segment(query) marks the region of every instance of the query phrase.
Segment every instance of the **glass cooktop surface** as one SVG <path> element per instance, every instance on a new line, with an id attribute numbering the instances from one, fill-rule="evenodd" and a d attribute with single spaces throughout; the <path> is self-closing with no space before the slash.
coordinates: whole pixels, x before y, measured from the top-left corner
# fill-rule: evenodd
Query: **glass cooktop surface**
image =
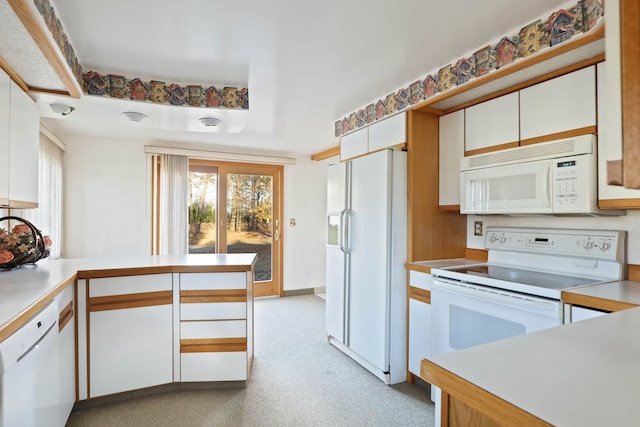
<path id="1" fill-rule="evenodd" d="M 473 265 L 447 269 L 450 271 L 475 276 L 529 285 L 542 287 L 552 289 L 563 289 L 575 286 L 585 285 L 598 283 L 602 281 L 601 279 L 579 277 L 514 268 L 490 265 Z"/>

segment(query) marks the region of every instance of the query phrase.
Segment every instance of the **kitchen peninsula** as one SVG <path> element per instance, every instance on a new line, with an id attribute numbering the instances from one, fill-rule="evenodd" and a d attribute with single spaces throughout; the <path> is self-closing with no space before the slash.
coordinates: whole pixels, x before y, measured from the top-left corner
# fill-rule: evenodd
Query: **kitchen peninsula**
<path id="1" fill-rule="evenodd" d="M 60 377 L 60 403 L 65 420 L 74 402 L 167 384 L 187 382 L 232 382 L 241 385 L 249 378 L 253 356 L 253 270 L 256 260 L 256 254 L 193 254 L 195 255 L 110 257 L 95 259 L 44 260 L 35 265 L 0 273 L 0 346 L 34 316 L 54 303 L 59 314 L 56 331 Z"/>

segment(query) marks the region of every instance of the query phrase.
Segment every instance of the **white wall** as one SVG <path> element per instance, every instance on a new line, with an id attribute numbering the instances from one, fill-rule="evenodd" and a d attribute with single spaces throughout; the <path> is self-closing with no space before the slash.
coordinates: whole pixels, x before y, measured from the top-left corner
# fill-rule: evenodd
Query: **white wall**
<path id="1" fill-rule="evenodd" d="M 150 212 L 148 198 L 150 187 L 147 172 L 148 164 L 143 143 L 123 140 L 73 137 L 66 139 L 67 149 L 64 158 L 64 226 L 63 257 L 68 258 L 145 254 L 150 254 Z M 325 251 L 324 240 L 325 226 L 327 165 L 299 157 L 294 166 L 286 166 L 284 176 L 285 200 L 283 224 L 284 254 L 284 290 L 323 287 L 325 282 Z M 289 227 L 289 218 L 296 218 L 296 227 Z"/>
<path id="2" fill-rule="evenodd" d="M 285 166 L 285 200 L 283 224 L 284 244 L 284 290 L 325 287 L 325 226 L 326 204 L 327 164 L 299 158 L 294 166 Z M 289 222 L 290 218 L 295 218 L 296 223 L 295 227 L 290 227 Z"/>
<path id="3" fill-rule="evenodd" d="M 63 212 L 63 238 L 62 257 L 69 258 L 145 254 L 150 254 L 150 225 L 147 215 L 147 174 L 146 156 L 143 143 L 123 140 L 72 137 L 65 140 L 67 147 L 63 162 L 64 185 L 63 194 L 64 203 Z"/>
<path id="4" fill-rule="evenodd" d="M 640 264 L 640 210 L 628 210 L 626 216 L 614 217 L 520 217 L 494 216 L 479 216 L 469 215 L 467 219 L 467 247 L 483 249 L 484 237 L 473 236 L 473 221 L 482 221 L 484 229 L 488 226 L 539 227 L 546 228 L 598 229 L 607 230 L 627 230 L 627 259 L 629 264 Z"/>

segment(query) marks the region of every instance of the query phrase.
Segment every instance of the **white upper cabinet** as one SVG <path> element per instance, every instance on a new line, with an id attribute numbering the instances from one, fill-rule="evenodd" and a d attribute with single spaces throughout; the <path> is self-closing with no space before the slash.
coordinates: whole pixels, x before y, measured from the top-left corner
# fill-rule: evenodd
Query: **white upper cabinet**
<path id="1" fill-rule="evenodd" d="M 0 68 L 0 206 L 6 206 L 9 202 L 9 157 L 10 135 L 9 129 L 10 127 L 10 77 Z"/>
<path id="2" fill-rule="evenodd" d="M 9 163 L 9 198 L 12 207 L 37 207 L 38 200 L 39 142 L 39 115 L 38 108 L 35 102 L 11 80 L 10 85 L 10 124 L 9 128 L 10 136 Z"/>
<path id="3" fill-rule="evenodd" d="M 460 200 L 460 166 L 461 160 L 464 155 L 465 131 L 465 110 L 461 110 L 439 117 L 439 206 L 457 206 L 459 210 Z"/>
<path id="4" fill-rule="evenodd" d="M 393 116 L 362 128 L 341 138 L 340 147 L 340 157 L 341 161 L 347 160 L 391 147 L 397 146 L 406 143 L 406 112 L 402 112 Z"/>
<path id="5" fill-rule="evenodd" d="M 473 106 L 466 109 L 465 118 L 466 133 L 465 140 L 465 151 L 470 152 L 490 147 L 498 147 L 507 144 L 518 145 L 520 139 L 519 116 L 519 95 L 517 91 Z"/>
<path id="6" fill-rule="evenodd" d="M 357 157 L 368 153 L 368 127 L 365 127 L 342 137 L 340 144 L 340 158 L 342 161 Z"/>
<path id="7" fill-rule="evenodd" d="M 379 122 L 374 123 L 369 127 L 368 142 L 368 151 L 372 152 L 406 143 L 406 113 L 402 112 Z"/>
<path id="8" fill-rule="evenodd" d="M 553 134 L 596 126 L 596 99 L 595 66 L 591 66 L 535 85 L 524 89 L 520 91 L 520 137 L 522 141 L 529 139 Z"/>
<path id="9" fill-rule="evenodd" d="M 640 200 L 640 190 L 634 189 L 628 189 L 622 186 L 620 182 L 616 185 L 609 185 L 608 162 L 618 163 L 622 159 L 621 128 L 620 94 L 615 92 L 611 95 L 611 88 L 616 82 L 610 82 L 607 65 L 608 60 L 597 64 L 598 101 L 598 196 L 600 208 L 621 208 L 638 207 L 638 200 Z M 618 85 L 619 87 L 619 79 L 615 79 Z M 617 177 L 611 177 L 615 181 Z"/>

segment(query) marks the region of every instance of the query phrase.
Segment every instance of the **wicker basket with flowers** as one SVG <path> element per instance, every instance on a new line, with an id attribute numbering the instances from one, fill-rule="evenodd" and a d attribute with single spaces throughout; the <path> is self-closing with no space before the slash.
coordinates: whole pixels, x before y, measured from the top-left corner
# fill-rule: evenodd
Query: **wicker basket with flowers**
<path id="1" fill-rule="evenodd" d="M 14 216 L 8 216 L 0 218 L 0 269 L 13 269 L 26 264 L 33 264 L 40 260 L 49 256 L 49 249 L 52 243 L 49 236 L 44 235 L 30 222 L 22 218 Z M 7 228 L 2 228 L 2 221 L 8 222 Z M 11 226 L 12 222 L 20 222 L 12 227 Z"/>

